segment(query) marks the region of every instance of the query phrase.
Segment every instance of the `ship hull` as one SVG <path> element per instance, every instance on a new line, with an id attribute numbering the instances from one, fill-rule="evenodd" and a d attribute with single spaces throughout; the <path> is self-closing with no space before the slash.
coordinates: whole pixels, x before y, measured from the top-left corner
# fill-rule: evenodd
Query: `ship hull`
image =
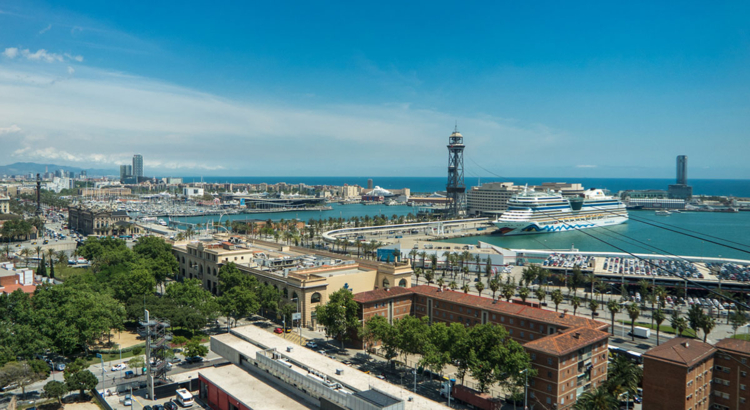
<path id="1" fill-rule="evenodd" d="M 504 236 L 524 235 L 528 235 L 544 233 L 567 232 L 600 227 L 617 225 L 626 223 L 628 219 L 628 215 L 617 215 L 595 220 L 584 220 L 569 222 L 540 222 L 525 220 L 527 221 L 508 221 L 498 220 L 493 223 L 498 229 L 497 233 Z"/>

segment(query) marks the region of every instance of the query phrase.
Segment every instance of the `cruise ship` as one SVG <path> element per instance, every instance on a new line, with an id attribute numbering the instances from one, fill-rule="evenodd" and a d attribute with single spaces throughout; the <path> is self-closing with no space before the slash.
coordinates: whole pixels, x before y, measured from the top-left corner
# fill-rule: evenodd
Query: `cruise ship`
<path id="1" fill-rule="evenodd" d="M 508 202 L 508 210 L 493 222 L 501 235 L 517 235 L 554 232 L 561 232 L 621 224 L 628 220 L 628 214 L 625 205 L 616 198 L 605 194 L 601 189 L 589 189 L 577 197 L 565 198 L 560 194 L 548 192 L 539 192 L 526 188 L 523 193 L 513 196 Z"/>

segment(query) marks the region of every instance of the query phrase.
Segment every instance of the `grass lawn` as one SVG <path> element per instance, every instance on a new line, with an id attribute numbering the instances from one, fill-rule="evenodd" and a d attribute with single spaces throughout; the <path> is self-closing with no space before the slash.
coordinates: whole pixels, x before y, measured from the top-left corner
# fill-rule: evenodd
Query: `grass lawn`
<path id="1" fill-rule="evenodd" d="M 84 268 L 77 268 L 66 265 L 59 265 L 59 264 L 55 266 L 55 278 L 59 280 L 64 281 L 69 278 L 76 275 L 88 272 L 88 269 Z"/>
<path id="2" fill-rule="evenodd" d="M 750 341 L 750 334 L 739 334 L 731 336 L 731 338 L 736 339 Z"/>
<path id="3" fill-rule="evenodd" d="M 677 334 L 677 330 L 670 326 L 662 324 L 660 327 L 660 333 Z M 656 331 L 656 326 L 654 323 L 653 327 L 650 323 L 636 322 L 636 326 L 648 328 Z M 682 337 L 696 338 L 695 332 L 691 329 L 687 329 L 683 332 Z M 625 325 L 630 326 L 632 321 L 628 320 L 624 321 L 620 320 L 618 322 Z"/>
<path id="4" fill-rule="evenodd" d="M 116 353 L 108 353 L 102 354 L 102 358 L 104 362 L 106 362 L 120 359 L 120 352 Z M 100 358 L 95 356 L 90 356 L 86 358 L 87 363 L 90 365 L 96 364 L 100 364 L 101 362 Z M 128 359 L 134 356 L 132 349 L 126 352 L 122 352 L 122 359 Z M 145 348 L 139 353 L 142 355 L 144 354 Z"/>

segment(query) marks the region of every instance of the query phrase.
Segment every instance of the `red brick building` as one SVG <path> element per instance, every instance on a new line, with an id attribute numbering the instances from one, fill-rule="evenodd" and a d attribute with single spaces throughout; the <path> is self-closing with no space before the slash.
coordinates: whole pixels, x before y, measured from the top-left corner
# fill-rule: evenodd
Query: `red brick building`
<path id="1" fill-rule="evenodd" d="M 651 349 L 643 354 L 644 365 L 643 390 L 643 410 L 705 410 L 709 408 L 711 397 L 711 384 L 713 373 L 715 348 L 709 344 L 696 340 L 683 338 L 675 338 Z"/>
<path id="2" fill-rule="evenodd" d="M 718 410 L 741 410 L 750 409 L 750 341 L 734 339 L 724 339 L 715 344 L 717 351 L 714 356 L 714 368 L 712 402 L 712 408 Z"/>
<path id="3" fill-rule="evenodd" d="M 468 326 L 491 323 L 505 327 L 512 338 L 522 344 L 531 356 L 533 365 L 538 370 L 538 376 L 529 381 L 529 400 L 532 408 L 545 409 L 567 409 L 575 403 L 576 397 L 585 391 L 595 388 L 607 378 L 607 357 L 608 327 L 606 323 L 564 313 L 559 313 L 530 306 L 500 301 L 425 285 L 386 291 L 382 289 L 357 294 L 354 299 L 361 305 L 361 317 L 363 321 L 376 315 L 383 315 L 391 321 L 409 315 L 420 317 L 427 316 L 431 322 L 462 323 Z"/>

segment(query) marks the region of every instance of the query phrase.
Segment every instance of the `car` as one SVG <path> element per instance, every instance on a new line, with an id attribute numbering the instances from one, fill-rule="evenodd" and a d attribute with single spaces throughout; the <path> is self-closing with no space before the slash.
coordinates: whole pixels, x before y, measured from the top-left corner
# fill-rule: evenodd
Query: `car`
<path id="1" fill-rule="evenodd" d="M 153 410 L 152 406 L 148 405 L 147 405 L 143 407 L 143 410 Z"/>
<path id="2" fill-rule="evenodd" d="M 281 334 L 285 332 L 280 328 L 281 327 L 277 327 L 274 329 L 274 333 Z"/>
<path id="3" fill-rule="evenodd" d="M 63 363 L 58 363 L 53 367 L 58 371 L 64 371 L 66 367 L 67 366 Z"/>
<path id="4" fill-rule="evenodd" d="M 292 332 L 292 328 L 286 328 L 285 331 L 285 333 L 290 333 Z"/>
<path id="5" fill-rule="evenodd" d="M 172 401 L 171 400 L 165 403 L 164 404 L 164 408 L 167 410 L 177 410 L 178 408 L 176 404 Z"/>
<path id="6" fill-rule="evenodd" d="M 111 371 L 118 371 L 123 370 L 128 366 L 124 363 L 120 363 L 113 366 L 112 365 Z"/>
<path id="7" fill-rule="evenodd" d="M 153 410 L 164 410 L 164 406 L 160 405 L 161 404 L 157 404 L 153 406 Z"/>
<path id="8" fill-rule="evenodd" d="M 188 357 L 184 360 L 186 364 L 197 363 L 203 362 L 204 358 L 200 356 L 196 356 L 192 357 Z"/>
<path id="9" fill-rule="evenodd" d="M 179 363 L 183 360 L 182 359 L 178 357 L 174 357 L 169 359 L 169 363 Z"/>
<path id="10" fill-rule="evenodd" d="M 173 353 L 181 353 L 183 350 L 180 348 L 174 348 L 172 349 Z"/>
<path id="11" fill-rule="evenodd" d="M 318 346 L 317 345 L 315 342 L 307 342 L 305 346 L 311 349 L 317 349 Z"/>

